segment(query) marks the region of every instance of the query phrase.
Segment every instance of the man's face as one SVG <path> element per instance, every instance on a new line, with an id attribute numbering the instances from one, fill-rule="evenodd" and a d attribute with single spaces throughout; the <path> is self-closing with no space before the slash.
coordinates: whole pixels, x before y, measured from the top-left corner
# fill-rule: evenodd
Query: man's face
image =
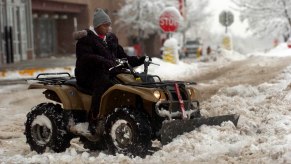
<path id="1" fill-rule="evenodd" d="M 96 32 L 101 35 L 106 35 L 110 30 L 111 23 L 110 25 L 110 23 L 107 23 L 103 24 L 99 26 L 96 28 L 95 29 Z"/>

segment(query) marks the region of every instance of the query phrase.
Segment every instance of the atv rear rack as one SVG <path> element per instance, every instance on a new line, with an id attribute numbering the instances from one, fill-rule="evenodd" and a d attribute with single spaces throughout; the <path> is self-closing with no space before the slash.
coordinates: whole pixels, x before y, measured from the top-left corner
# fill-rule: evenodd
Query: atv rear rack
<path id="1" fill-rule="evenodd" d="M 64 75 L 68 75 L 66 76 L 71 77 L 71 75 L 67 72 L 60 72 L 56 73 L 41 73 L 37 75 L 36 79 L 42 79 L 39 77 L 44 76 L 51 76 Z"/>
<path id="2" fill-rule="evenodd" d="M 63 84 L 68 80 L 69 80 L 75 77 L 73 77 L 67 72 L 61 72 L 57 73 L 42 73 L 38 74 L 36 78 L 31 80 L 35 80 L 39 83 L 46 85 L 59 85 Z"/>

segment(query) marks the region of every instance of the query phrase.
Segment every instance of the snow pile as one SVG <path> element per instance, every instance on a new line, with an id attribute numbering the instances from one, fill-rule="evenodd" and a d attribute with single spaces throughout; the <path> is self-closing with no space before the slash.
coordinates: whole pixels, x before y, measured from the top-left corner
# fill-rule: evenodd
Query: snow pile
<path id="1" fill-rule="evenodd" d="M 287 43 L 282 43 L 280 44 L 276 47 L 270 50 L 270 51 L 266 53 L 260 52 L 262 53 L 256 53 L 255 55 L 263 56 L 276 57 L 282 57 L 291 56 L 291 48 L 288 48 L 288 47 Z M 251 54 L 254 55 L 254 53 Z"/>
<path id="2" fill-rule="evenodd" d="M 224 141 L 219 143 L 221 144 L 225 154 L 233 153 L 231 154 L 238 159 L 252 163 L 258 163 L 263 161 L 267 163 L 285 163 L 291 160 L 291 114 L 290 101 L 291 67 L 288 67 L 277 79 L 272 81 L 269 83 L 264 83 L 258 86 L 245 86 L 241 85 L 229 88 L 221 89 L 218 94 L 202 104 L 204 109 L 203 114 L 210 116 L 232 113 L 236 113 L 240 114 L 240 119 L 238 125 L 238 129 L 231 132 L 227 132 L 230 136 L 225 136 Z M 223 130 L 214 135 L 222 137 L 224 125 L 215 129 Z M 212 138 L 207 142 L 217 142 L 217 139 Z M 216 156 L 214 159 L 221 160 L 222 158 Z M 204 127 L 209 128 L 213 131 L 212 127 Z M 233 151 L 236 144 L 235 151 Z M 241 156 L 244 159 L 240 159 Z"/>
<path id="3" fill-rule="evenodd" d="M 159 58 L 153 58 L 153 63 L 160 65 L 158 66 L 153 64 L 149 66 L 148 74 L 157 75 L 163 79 L 170 80 L 175 80 L 183 78 L 190 76 L 192 77 L 198 73 L 198 67 L 202 62 L 196 62 L 195 63 L 196 59 L 188 58 L 181 61 L 177 64 L 173 64 L 165 61 Z M 43 68 L 29 69 L 25 70 L 9 71 L 3 72 L 3 75 L 0 74 L 1 80 L 25 79 L 34 78 L 40 73 L 48 73 L 67 72 L 74 76 L 74 72 L 75 66 L 66 66 L 68 67 Z M 215 61 L 220 63 L 233 61 L 242 60 L 246 59 L 246 56 L 240 54 L 234 51 L 230 51 L 222 49 L 220 53 L 215 53 L 208 57 L 212 59 L 207 60 L 212 62 Z M 144 67 L 142 66 L 136 68 L 137 72 L 143 72 Z M 205 55 L 201 58 L 208 58 Z"/>
<path id="4" fill-rule="evenodd" d="M 271 50 L 265 55 L 267 56 L 279 56 L 277 57 L 291 56 L 291 48 L 288 48 L 287 43 L 282 43 L 278 45 L 278 46 Z"/>
<path id="5" fill-rule="evenodd" d="M 235 51 L 231 51 L 224 49 L 220 49 L 220 51 L 217 55 L 217 61 L 220 62 L 226 62 L 235 61 L 242 60 L 246 59 L 246 56 L 239 53 Z"/>
<path id="6" fill-rule="evenodd" d="M 183 62 L 180 61 L 178 64 L 174 64 L 167 62 L 164 61 L 158 58 L 154 58 L 153 57 L 152 62 L 159 65 L 153 65 L 155 64 L 150 65 L 148 69 L 148 73 L 152 75 L 158 75 L 163 80 L 178 80 L 185 79 L 185 77 L 191 77 L 199 72 L 197 63 L 187 64 Z M 136 69 L 137 72 L 143 72 L 144 68 L 145 67 L 141 66 Z"/>

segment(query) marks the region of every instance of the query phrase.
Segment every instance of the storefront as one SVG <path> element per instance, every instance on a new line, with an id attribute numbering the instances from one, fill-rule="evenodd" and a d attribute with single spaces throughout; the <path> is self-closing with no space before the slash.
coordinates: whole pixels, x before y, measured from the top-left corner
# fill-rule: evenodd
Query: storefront
<path id="1" fill-rule="evenodd" d="M 32 58 L 33 50 L 32 24 L 31 9 L 31 1 L 27 0 L 0 0 L 0 35 L 1 33 L 0 42 L 0 64 L 7 63 L 11 63 Z"/>
<path id="2" fill-rule="evenodd" d="M 38 0 L 32 0 L 32 9 L 34 41 L 34 48 L 36 57 L 45 57 L 62 55 L 73 54 L 75 51 L 75 41 L 72 37 L 72 33 L 77 30 L 80 26 L 84 25 L 83 27 L 88 24 L 88 12 L 85 11 L 88 9 L 87 3 L 80 1 L 66 1 L 62 0 L 58 1 Z"/>
<path id="3" fill-rule="evenodd" d="M 108 1 L 108 0 L 58 0 L 0 0 L 0 64 L 11 63 L 34 58 L 60 55 L 75 54 L 75 45 L 76 41 L 72 38 L 72 33 L 77 30 L 88 28 L 92 23 L 94 10 L 98 7 L 110 10 L 110 16 L 113 22 L 114 22 L 116 18 L 116 13 L 120 7 L 121 3 L 117 3 L 113 0 Z M 121 31 L 114 31 L 119 28 L 113 23 L 113 31 L 119 36 L 119 41 L 123 46 L 127 46 L 127 34 Z"/>

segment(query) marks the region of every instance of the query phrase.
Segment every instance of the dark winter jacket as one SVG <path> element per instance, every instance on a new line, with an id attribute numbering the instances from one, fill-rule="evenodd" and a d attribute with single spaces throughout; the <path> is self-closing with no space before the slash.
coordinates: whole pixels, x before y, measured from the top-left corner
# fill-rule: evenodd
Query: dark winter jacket
<path id="1" fill-rule="evenodd" d="M 91 88 L 95 85 L 92 84 L 97 82 L 96 81 L 105 74 L 109 74 L 109 68 L 115 65 L 115 60 L 118 58 L 127 58 L 129 62 L 133 67 L 141 65 L 144 61 L 140 60 L 134 56 L 127 56 L 122 47 L 119 45 L 117 37 L 112 33 L 106 34 L 106 42 L 95 34 L 90 30 L 84 30 L 74 34 L 74 38 L 78 40 L 76 46 L 76 54 L 77 58 L 76 63 L 75 74 L 77 81 L 78 85 L 87 88 Z"/>

